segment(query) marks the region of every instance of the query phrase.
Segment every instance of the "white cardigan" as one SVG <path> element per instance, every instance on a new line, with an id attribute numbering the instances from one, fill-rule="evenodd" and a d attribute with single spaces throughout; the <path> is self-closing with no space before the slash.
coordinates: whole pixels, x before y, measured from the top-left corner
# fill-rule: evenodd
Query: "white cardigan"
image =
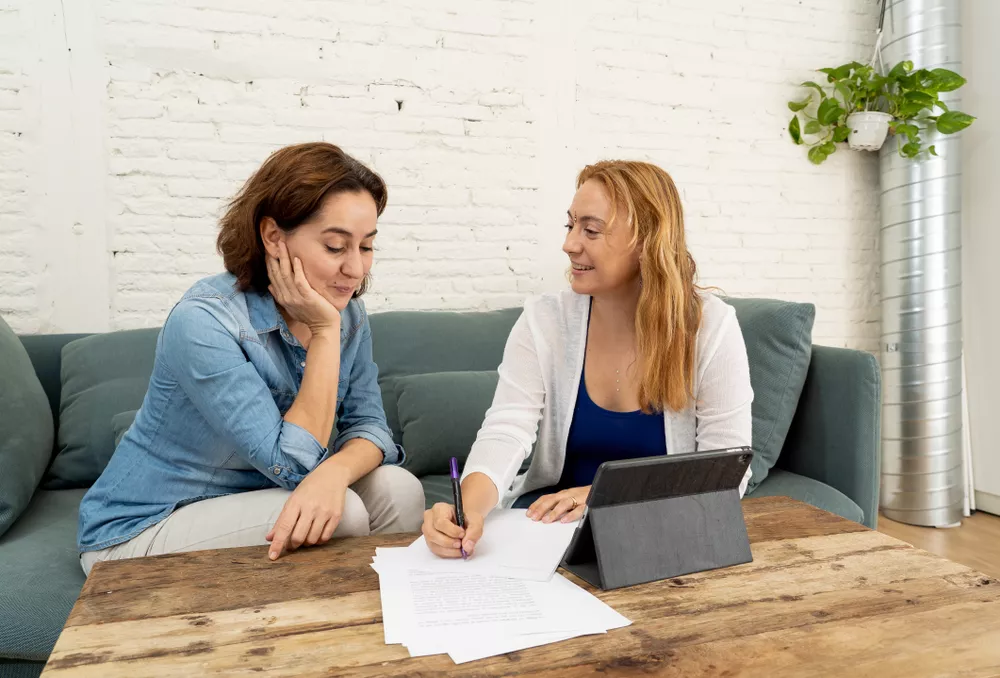
<path id="1" fill-rule="evenodd" d="M 560 480 L 565 460 L 566 446 L 584 362 L 590 297 L 567 291 L 528 299 L 506 343 L 495 396 L 464 467 L 463 478 L 476 471 L 488 476 L 499 490 L 500 506 L 509 507 L 519 495 L 556 484 Z M 696 362 L 693 405 L 679 412 L 664 410 L 665 435 L 668 454 L 751 445 L 751 389 L 745 343 L 733 309 L 715 296 L 703 294 L 703 315 L 696 342 Z M 538 445 L 527 472 L 519 476 L 515 475 L 535 443 L 537 433 Z M 749 467 L 739 489 L 742 497 L 751 475 Z"/>

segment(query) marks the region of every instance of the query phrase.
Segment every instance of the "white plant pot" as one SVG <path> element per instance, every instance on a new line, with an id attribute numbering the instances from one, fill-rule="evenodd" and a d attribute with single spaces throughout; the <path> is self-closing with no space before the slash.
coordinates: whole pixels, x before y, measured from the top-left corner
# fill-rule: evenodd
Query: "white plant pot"
<path id="1" fill-rule="evenodd" d="M 888 125 L 892 118 L 890 114 L 879 112 L 863 111 L 853 113 L 848 116 L 846 122 L 849 129 L 848 143 L 851 149 L 876 151 L 881 148 L 888 134 Z"/>

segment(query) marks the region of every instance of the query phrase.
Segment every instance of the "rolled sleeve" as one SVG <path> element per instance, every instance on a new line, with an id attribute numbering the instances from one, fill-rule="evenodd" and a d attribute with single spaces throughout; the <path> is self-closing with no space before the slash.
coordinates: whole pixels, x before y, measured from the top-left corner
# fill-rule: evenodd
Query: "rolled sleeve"
<path id="1" fill-rule="evenodd" d="M 374 424 L 359 424 L 339 434 L 335 440 L 332 449 L 332 453 L 336 453 L 350 440 L 357 438 L 365 439 L 377 446 L 383 453 L 383 465 L 399 465 L 405 461 L 405 454 L 402 448 L 393 441 L 391 433 L 388 429 Z"/>
<path id="2" fill-rule="evenodd" d="M 394 442 L 383 409 L 381 391 L 378 384 L 378 369 L 372 358 L 371 329 L 366 315 L 356 336 L 359 343 L 351 366 L 348 388 L 339 412 L 337 427 L 338 434 L 331 446 L 332 453 L 336 453 L 348 441 L 354 438 L 363 438 L 375 444 L 383 453 L 383 465 L 401 465 L 406 458 L 402 448 Z"/>
<path id="3" fill-rule="evenodd" d="M 278 444 L 279 448 L 285 457 L 294 462 L 304 469 L 314 468 L 318 460 L 327 456 L 327 450 L 310 432 L 298 425 L 287 421 L 282 421 Z"/>

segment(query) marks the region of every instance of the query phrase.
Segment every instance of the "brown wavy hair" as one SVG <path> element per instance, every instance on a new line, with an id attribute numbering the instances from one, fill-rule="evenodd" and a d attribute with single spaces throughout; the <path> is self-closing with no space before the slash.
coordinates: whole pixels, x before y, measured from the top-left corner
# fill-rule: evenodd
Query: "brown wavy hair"
<path id="1" fill-rule="evenodd" d="M 624 208 L 624 225 L 632 230 L 631 245 L 639 250 L 641 286 L 635 320 L 638 359 L 641 375 L 638 398 L 643 411 L 683 410 L 693 401 L 696 339 L 702 316 L 702 301 L 695 281 L 696 265 L 686 245 L 682 205 L 676 186 L 667 172 L 651 163 L 611 160 L 589 165 L 579 173 L 577 188 L 590 179 L 602 183 L 612 203 L 611 228 L 620 224 L 615 218 L 619 208 Z"/>
<path id="2" fill-rule="evenodd" d="M 271 154 L 263 164 L 247 181 L 232 201 L 221 219 L 217 245 L 227 271 L 236 276 L 240 290 L 252 289 L 261 294 L 267 293 L 269 283 L 259 225 L 265 217 L 271 217 L 284 232 L 292 232 L 312 217 L 320 208 L 325 198 L 333 194 L 367 192 L 375 201 L 378 215 L 383 214 L 387 201 L 387 187 L 380 176 L 333 144 L 322 142 L 313 142 L 285 147 Z M 370 281 L 367 275 L 353 296 L 358 298 L 367 290 Z"/>

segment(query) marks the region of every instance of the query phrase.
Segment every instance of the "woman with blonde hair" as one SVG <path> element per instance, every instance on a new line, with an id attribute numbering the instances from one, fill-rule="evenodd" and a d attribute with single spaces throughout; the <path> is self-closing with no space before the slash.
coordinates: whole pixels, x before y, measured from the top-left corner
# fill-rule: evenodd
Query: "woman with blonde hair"
<path id="1" fill-rule="evenodd" d="M 585 167 L 577 178 L 577 190 L 567 215 L 564 250 L 571 262 L 572 289 L 529 300 L 510 334 L 499 370 L 498 388 L 464 468 L 462 487 L 466 529 L 456 525 L 452 505 L 441 502 L 424 513 L 423 532 L 433 552 L 452 558 L 473 553 L 487 515 L 495 506 L 528 508 L 528 517 L 546 522 L 575 520 L 582 516 L 595 471 L 605 461 L 751 445 L 751 389 L 745 344 L 733 308 L 695 285 L 695 264 L 686 246 L 681 200 L 671 177 L 659 167 L 644 162 L 606 161 Z M 528 471 L 516 475 L 537 442 Z M 750 477 L 749 469 L 739 489 L 742 496 Z"/>

